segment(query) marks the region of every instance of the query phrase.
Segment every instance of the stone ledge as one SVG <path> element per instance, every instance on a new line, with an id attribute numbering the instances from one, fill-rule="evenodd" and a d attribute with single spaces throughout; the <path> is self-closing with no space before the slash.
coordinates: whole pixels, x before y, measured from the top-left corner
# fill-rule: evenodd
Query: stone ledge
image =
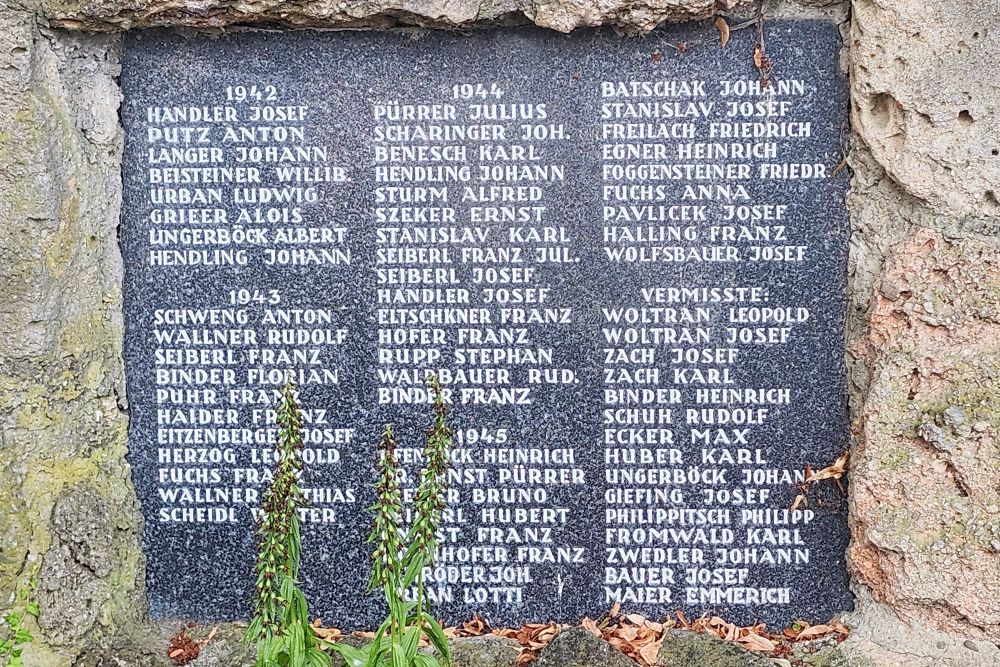
<path id="1" fill-rule="evenodd" d="M 582 27 L 609 25 L 644 32 L 662 23 L 708 18 L 717 12 L 720 5 L 734 7 L 750 0 L 731 0 L 719 3 L 714 0 L 374 0 L 249 0 L 245 2 L 228 0 L 42 0 L 39 10 L 53 25 L 67 29 L 98 32 L 110 32 L 149 27 L 221 28 L 243 26 L 299 28 L 350 28 L 410 25 L 453 29 L 492 24 L 529 23 L 563 32 Z"/>
<path id="2" fill-rule="evenodd" d="M 900 621 L 888 608 L 874 603 L 862 592 L 863 610 L 849 618 L 855 626 L 851 636 L 843 643 L 823 639 L 796 645 L 786 663 L 806 667 L 986 667 L 1000 664 L 1000 649 L 988 642 L 965 640 L 939 633 L 914 628 Z M 763 667 L 787 664 L 769 656 L 751 652 L 708 635 L 674 630 L 666 634 L 656 667 Z M 166 654 L 170 638 L 180 625 L 162 623 L 150 626 L 85 649 L 72 667 L 173 667 Z M 562 632 L 543 650 L 533 665 L 540 667 L 635 667 L 636 663 L 603 640 L 580 628 L 573 628 Z M 188 636 L 199 642 L 212 636 L 188 667 L 253 667 L 253 651 L 241 643 L 244 626 L 224 624 L 187 628 Z M 485 635 L 452 640 L 453 667 L 515 667 L 520 647 L 513 640 Z M 333 665 L 342 667 L 343 662 L 336 658 Z"/>

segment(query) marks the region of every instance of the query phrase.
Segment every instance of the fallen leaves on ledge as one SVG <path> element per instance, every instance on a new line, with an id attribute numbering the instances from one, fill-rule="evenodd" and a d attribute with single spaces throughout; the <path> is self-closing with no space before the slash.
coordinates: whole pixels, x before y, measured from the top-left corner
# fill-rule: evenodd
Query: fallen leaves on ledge
<path id="1" fill-rule="evenodd" d="M 681 629 L 713 636 L 721 640 L 734 643 L 748 650 L 780 658 L 789 654 L 792 643 L 819 639 L 832 636 L 839 642 L 845 640 L 850 630 L 836 620 L 826 624 L 811 625 L 803 621 L 798 621 L 779 632 L 772 633 L 762 624 L 743 627 L 730 623 L 717 616 L 703 616 L 691 621 L 679 610 L 661 622 L 649 619 L 639 614 L 622 614 L 620 605 L 616 603 L 605 617 L 597 621 L 586 617 L 578 626 L 606 641 L 643 667 L 655 667 L 665 633 L 672 629 Z M 513 639 L 522 647 L 515 664 L 521 667 L 534 662 L 542 650 L 562 631 L 572 626 L 566 624 L 548 623 L 526 624 L 519 628 L 491 628 L 477 615 L 471 621 L 443 629 L 448 638 L 481 636 L 488 634 Z M 335 641 L 344 637 L 339 630 L 323 628 L 314 623 L 320 636 Z M 369 632 L 353 632 L 353 636 L 370 640 L 374 635 Z"/>
<path id="2" fill-rule="evenodd" d="M 167 656 L 174 664 L 179 666 L 186 665 L 198 658 L 202 646 L 187 634 L 187 627 L 180 629 L 171 639 L 167 651 Z"/>

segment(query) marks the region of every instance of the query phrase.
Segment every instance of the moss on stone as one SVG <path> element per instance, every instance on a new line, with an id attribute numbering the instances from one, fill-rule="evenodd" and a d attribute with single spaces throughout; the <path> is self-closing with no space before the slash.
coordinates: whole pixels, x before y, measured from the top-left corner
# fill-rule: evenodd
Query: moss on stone
<path id="1" fill-rule="evenodd" d="M 904 469 L 912 464 L 913 451 L 909 448 L 901 446 L 889 446 L 879 452 L 877 463 L 880 471 L 889 472 L 896 472 Z"/>
<path id="2" fill-rule="evenodd" d="M 690 667 L 696 665 L 700 667 L 772 667 L 771 661 L 767 658 L 749 651 L 731 642 L 725 642 L 712 636 L 688 631 L 668 630 L 664 635 L 663 642 L 656 664 L 661 667 Z"/>

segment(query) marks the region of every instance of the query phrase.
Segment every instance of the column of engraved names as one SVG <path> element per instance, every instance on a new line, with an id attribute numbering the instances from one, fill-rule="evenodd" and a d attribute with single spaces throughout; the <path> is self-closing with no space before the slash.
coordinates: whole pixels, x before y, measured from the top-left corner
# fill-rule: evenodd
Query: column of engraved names
<path id="1" fill-rule="evenodd" d="M 307 128 L 311 110 L 306 105 L 288 102 L 281 90 L 271 86 L 231 86 L 218 91 L 207 104 L 150 106 L 145 109 L 149 214 L 146 259 L 150 282 L 166 290 L 152 314 L 148 335 L 154 347 L 152 369 L 155 392 L 158 517 L 163 524 L 238 523 L 248 509 L 255 513 L 274 461 L 277 401 L 287 376 L 301 388 L 336 386 L 342 371 L 334 353 L 350 336 L 333 309 L 296 301 L 282 290 L 282 274 L 287 268 L 304 266 L 336 271 L 352 262 L 346 228 L 324 218 L 319 206 L 333 185 L 346 179 L 344 169 L 331 163 L 329 148 L 311 137 Z M 323 407 L 304 406 L 305 459 L 318 478 L 330 478 L 340 459 L 340 450 L 350 445 L 354 429 L 338 426 Z M 311 506 L 301 512 L 303 521 L 333 522 L 338 505 L 354 502 L 354 489 L 307 483 L 304 492 Z M 187 284 L 198 286 L 187 293 L 171 286 Z M 266 276 L 265 280 L 247 281 L 248 276 Z"/>
<path id="2" fill-rule="evenodd" d="M 686 605 L 695 609 L 721 605 L 789 604 L 790 595 L 777 567 L 764 586 L 751 576 L 752 569 L 809 560 L 809 551 L 795 525 L 811 522 L 812 512 L 774 508 L 772 489 L 802 480 L 802 471 L 773 468 L 764 454 L 760 432 L 774 411 L 793 402 L 786 386 L 738 386 L 735 371 L 741 361 L 793 340 L 795 325 L 809 319 L 808 307 L 776 305 L 768 283 L 748 284 L 739 265 L 773 263 L 789 266 L 808 260 L 807 231 L 796 224 L 791 206 L 774 187 L 755 187 L 755 181 L 825 177 L 824 166 L 796 163 L 797 143 L 811 136 L 811 123 L 795 120 L 795 98 L 806 93 L 803 81 L 779 81 L 765 87 L 755 80 L 665 80 L 657 81 L 604 81 L 601 88 L 604 249 L 610 267 L 638 267 L 648 279 L 635 290 L 634 301 L 604 308 L 605 377 L 607 490 L 605 595 L 608 601 Z M 765 192 L 766 201 L 752 199 L 750 192 Z"/>
<path id="3" fill-rule="evenodd" d="M 523 601 L 525 587 L 540 582 L 538 567 L 584 561 L 583 549 L 567 543 L 562 534 L 571 508 L 554 502 L 554 489 L 584 485 L 584 473 L 576 464 L 576 451 L 569 442 L 546 442 L 511 421 L 511 412 L 545 404 L 552 392 L 576 386 L 575 372 L 560 361 L 560 351 L 552 342 L 560 327 L 572 325 L 574 313 L 547 284 L 546 274 L 577 261 L 571 233 L 547 203 L 551 190 L 565 179 L 565 165 L 553 160 L 549 147 L 567 139 L 567 131 L 542 101 L 520 100 L 495 84 L 458 83 L 447 101 L 378 102 L 374 106 L 375 216 L 377 242 L 379 402 L 395 405 L 427 402 L 426 375 L 436 371 L 458 420 L 445 539 L 435 571 L 429 573 L 438 601 L 503 605 Z M 419 449 L 402 447 L 401 459 L 415 466 L 422 462 Z"/>

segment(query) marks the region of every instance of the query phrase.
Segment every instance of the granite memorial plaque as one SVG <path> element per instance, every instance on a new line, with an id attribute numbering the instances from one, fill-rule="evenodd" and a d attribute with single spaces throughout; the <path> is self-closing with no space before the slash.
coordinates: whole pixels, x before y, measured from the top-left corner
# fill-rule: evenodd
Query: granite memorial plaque
<path id="1" fill-rule="evenodd" d="M 146 31 L 127 35 L 122 76 L 126 141 L 121 241 L 125 265 L 126 349 L 131 461 L 143 512 L 151 615 L 209 620 L 247 618 L 252 592 L 253 518 L 271 466 L 276 393 L 289 369 L 298 385 L 307 428 L 303 584 L 316 614 L 345 629 L 374 625 L 383 610 L 366 592 L 373 453 L 383 423 L 396 423 L 405 464 L 415 472 L 430 416 L 425 376 L 436 371 L 446 389 L 457 434 L 442 551 L 429 579 L 436 612 L 454 622 L 478 613 L 495 625 L 599 616 L 612 605 L 651 616 L 714 613 L 738 623 L 822 620 L 852 605 L 845 572 L 846 507 L 834 482 L 815 488 L 808 504 L 791 509 L 806 470 L 829 466 L 846 447 L 847 424 L 843 338 L 847 236 L 842 145 L 848 108 L 837 27 L 823 22 L 773 22 L 764 27 L 773 76 L 763 84 L 753 61 L 754 30 L 735 31 L 724 49 L 710 25 L 669 28 L 638 39 L 585 30 L 568 36 L 528 29 L 469 32 L 240 32 L 217 36 Z"/>

